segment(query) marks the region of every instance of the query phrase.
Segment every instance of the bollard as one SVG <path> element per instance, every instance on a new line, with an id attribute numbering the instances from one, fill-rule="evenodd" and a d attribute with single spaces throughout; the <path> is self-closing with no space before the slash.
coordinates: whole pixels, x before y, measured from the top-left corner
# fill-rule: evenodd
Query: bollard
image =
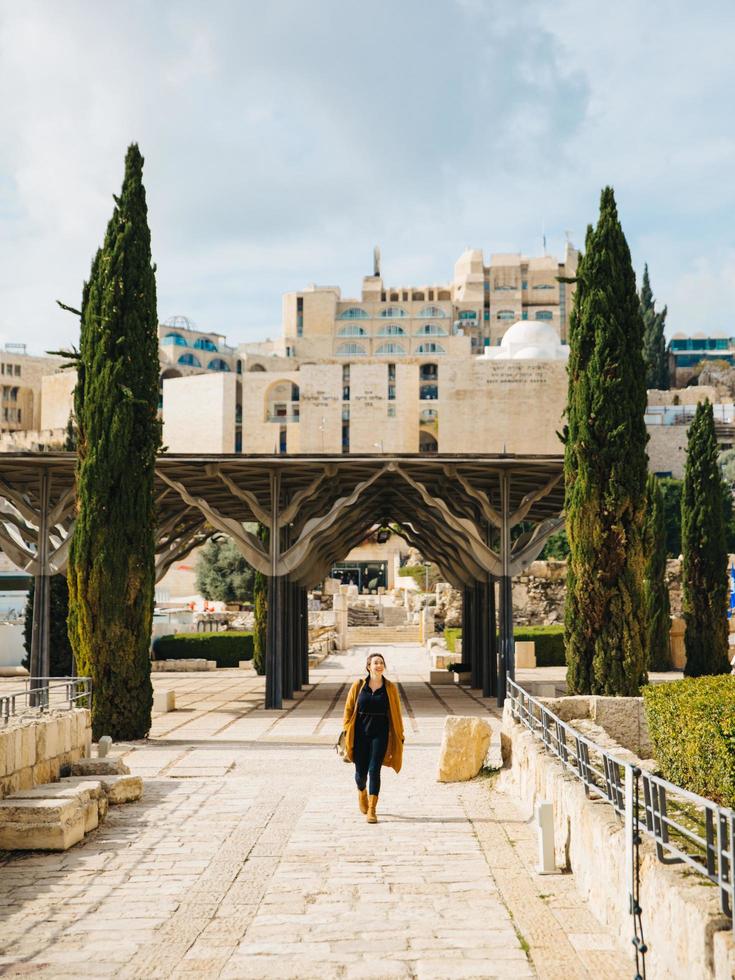
<path id="1" fill-rule="evenodd" d="M 104 758 L 107 756 L 112 744 L 111 736 L 105 735 L 99 738 L 97 749 L 97 754 L 98 758 Z"/>
<path id="2" fill-rule="evenodd" d="M 555 864 L 554 831 L 553 818 L 553 804 L 548 802 L 539 802 L 536 807 L 536 820 L 538 828 L 539 842 L 539 861 L 538 874 L 558 874 Z"/>

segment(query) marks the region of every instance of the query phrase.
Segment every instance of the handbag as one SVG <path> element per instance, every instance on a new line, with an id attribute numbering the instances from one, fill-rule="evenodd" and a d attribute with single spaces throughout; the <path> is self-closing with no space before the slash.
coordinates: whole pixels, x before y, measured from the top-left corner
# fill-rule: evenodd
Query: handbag
<path id="1" fill-rule="evenodd" d="M 346 730 L 342 730 L 334 746 L 335 750 L 340 758 L 347 763 L 350 761 L 347 756 L 346 741 Z"/>

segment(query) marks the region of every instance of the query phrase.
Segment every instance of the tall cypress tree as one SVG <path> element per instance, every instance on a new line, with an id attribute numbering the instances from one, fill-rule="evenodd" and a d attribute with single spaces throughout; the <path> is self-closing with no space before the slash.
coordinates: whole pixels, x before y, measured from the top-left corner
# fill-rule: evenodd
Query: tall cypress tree
<path id="1" fill-rule="evenodd" d="M 643 346 L 646 365 L 646 384 L 648 388 L 667 390 L 669 386 L 669 371 L 664 332 L 667 313 L 667 306 L 661 312 L 656 312 L 649 276 L 647 263 L 644 269 L 640 298 L 640 305 L 643 322 Z"/>
<path id="2" fill-rule="evenodd" d="M 671 668 L 670 644 L 670 604 L 668 588 L 666 582 L 666 531 L 662 490 L 658 478 L 649 473 L 646 486 L 646 512 L 644 528 L 644 553 L 646 560 L 644 583 L 647 665 L 650 670 L 663 671 Z"/>
<path id="3" fill-rule="evenodd" d="M 687 458 L 682 498 L 683 608 L 686 630 L 685 637 L 686 657 L 685 674 L 689 676 L 729 673 L 727 607 L 728 598 L 727 555 L 724 528 L 722 484 L 717 457 L 717 446 L 712 405 L 708 401 L 698 404 L 693 422 L 689 428 Z"/>
<path id="4" fill-rule="evenodd" d="M 643 590 L 644 559 L 642 542 L 647 466 L 644 415 L 646 403 L 645 368 L 642 353 L 642 322 L 629 250 L 619 221 L 612 188 L 603 189 L 597 227 L 588 229 L 585 250 L 578 267 L 576 292 L 570 322 L 569 386 L 565 440 L 566 525 L 570 548 L 565 615 L 567 678 L 570 692 L 612 695 L 635 695 L 646 677 Z"/>
<path id="5" fill-rule="evenodd" d="M 107 228 L 103 247 L 97 252 L 82 296 L 81 337 L 75 409 L 78 432 L 77 492 L 78 514 L 71 548 L 68 579 L 70 600 L 69 633 L 80 674 L 91 676 L 94 685 L 93 736 L 108 734 L 117 740 L 144 737 L 150 728 L 152 700 L 149 653 L 154 597 L 154 467 L 161 434 L 157 415 L 158 393 L 158 352 L 155 269 L 152 263 L 145 191 L 142 180 L 143 160 L 136 144 L 127 149 L 123 186 Z"/>

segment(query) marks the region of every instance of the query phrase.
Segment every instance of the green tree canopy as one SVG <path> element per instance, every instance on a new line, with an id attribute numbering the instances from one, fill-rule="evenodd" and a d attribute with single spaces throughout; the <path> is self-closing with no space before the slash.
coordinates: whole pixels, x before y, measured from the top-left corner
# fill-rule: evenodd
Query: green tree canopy
<path id="1" fill-rule="evenodd" d="M 644 414 L 646 405 L 645 368 L 642 351 L 643 325 L 629 250 L 619 221 L 612 188 L 603 189 L 597 226 L 588 230 L 584 254 L 580 260 L 570 326 L 569 384 L 565 438 L 566 529 L 570 548 L 565 615 L 569 692 L 614 695 L 636 695 L 646 675 L 643 579 L 645 565 L 642 542 L 647 466 Z"/>
<path id="2" fill-rule="evenodd" d="M 687 659 L 684 672 L 689 676 L 729 673 L 727 608 L 728 602 L 727 557 L 723 508 L 723 487 L 718 464 L 713 412 L 711 404 L 707 401 L 697 405 L 695 417 L 689 429 L 687 459 L 682 499 L 683 593 L 683 609 L 686 625 L 685 642 Z"/>
<path id="3" fill-rule="evenodd" d="M 142 738 L 150 728 L 152 700 L 149 654 L 154 596 L 154 465 L 161 434 L 158 418 L 158 349 L 155 272 L 152 264 L 142 157 L 136 144 L 127 150 L 123 183 L 101 248 L 96 255 L 82 297 L 81 332 L 75 407 L 78 435 L 77 491 L 79 508 L 70 553 L 68 580 L 70 601 L 69 633 L 80 674 L 91 676 L 94 685 L 93 730 L 95 738 L 107 733 L 117 740 Z"/>
<path id="4" fill-rule="evenodd" d="M 253 596 L 254 570 L 240 553 L 231 539 L 222 535 L 217 535 L 209 540 L 199 555 L 196 573 L 196 587 L 205 599 L 228 602 L 252 602 Z"/>
<path id="5" fill-rule="evenodd" d="M 647 263 L 644 268 L 642 285 L 640 295 L 640 308 L 643 321 L 643 349 L 646 368 L 646 388 L 669 389 L 669 375 L 668 358 L 664 333 L 667 307 L 657 313 L 650 283 Z"/>

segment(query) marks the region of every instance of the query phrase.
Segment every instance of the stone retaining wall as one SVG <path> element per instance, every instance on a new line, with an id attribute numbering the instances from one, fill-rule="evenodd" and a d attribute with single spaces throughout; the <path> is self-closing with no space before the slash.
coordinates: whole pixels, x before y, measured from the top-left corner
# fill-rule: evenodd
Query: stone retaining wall
<path id="1" fill-rule="evenodd" d="M 39 717 L 11 719 L 5 727 L 0 727 L 0 800 L 12 793 L 58 780 L 62 770 L 83 758 L 89 757 L 92 739 L 91 730 L 91 717 L 88 709 L 76 708 L 68 710 L 53 710 Z"/>
<path id="2" fill-rule="evenodd" d="M 625 859 L 625 836 L 622 822 L 607 803 L 588 800 L 581 782 L 565 771 L 559 762 L 544 750 L 529 731 L 513 721 L 508 703 L 503 715 L 503 754 L 505 765 L 499 780 L 499 788 L 519 800 L 530 814 L 538 801 L 552 802 L 554 809 L 556 866 L 573 870 L 577 887 L 601 921 L 615 930 L 625 944 L 629 946 L 633 926 L 628 906 Z M 653 845 L 644 838 L 641 854 L 641 899 L 643 930 L 648 947 L 647 964 L 649 980 L 729 980 L 733 943 L 730 920 L 720 912 L 717 890 L 704 877 L 658 862 Z"/>

